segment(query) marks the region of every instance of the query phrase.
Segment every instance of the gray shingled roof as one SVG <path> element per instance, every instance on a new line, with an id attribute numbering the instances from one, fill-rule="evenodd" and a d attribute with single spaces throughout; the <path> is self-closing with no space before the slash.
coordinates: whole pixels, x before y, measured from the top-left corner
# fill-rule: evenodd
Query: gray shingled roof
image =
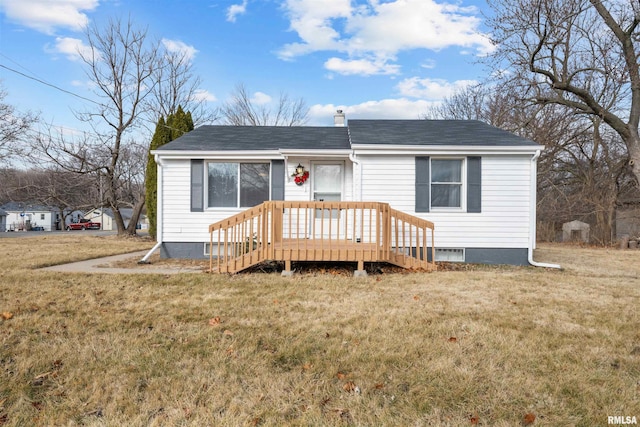
<path id="1" fill-rule="evenodd" d="M 198 151 L 221 151 L 254 150 L 303 149 L 350 149 L 347 127 L 298 127 L 254 126 L 221 126 L 209 125 L 200 127 L 160 147 L 159 150 Z"/>
<path id="2" fill-rule="evenodd" d="M 537 145 L 536 143 L 480 121 L 472 120 L 349 120 L 348 125 L 352 144 L 357 145 L 375 144 L 386 145 L 445 145 L 492 146 Z"/>
<path id="3" fill-rule="evenodd" d="M 324 149 L 328 150 L 343 149 L 348 150 L 352 145 L 395 145 L 476 146 L 532 146 L 536 143 L 480 121 L 466 120 L 348 120 L 348 127 L 315 127 L 233 126 L 202 126 L 159 148 L 160 151 L 241 151 L 291 149 Z"/>
<path id="4" fill-rule="evenodd" d="M 22 211 L 39 212 L 51 212 L 60 210 L 57 207 L 41 205 L 36 203 L 24 202 L 8 202 L 0 207 L 4 211 L 18 212 Z"/>

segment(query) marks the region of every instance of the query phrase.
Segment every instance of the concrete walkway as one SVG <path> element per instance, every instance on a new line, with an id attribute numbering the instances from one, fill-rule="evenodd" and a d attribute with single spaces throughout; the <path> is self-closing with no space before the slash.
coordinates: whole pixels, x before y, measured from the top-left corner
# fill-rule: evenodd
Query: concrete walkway
<path id="1" fill-rule="evenodd" d="M 195 267 L 173 266 L 156 266 L 152 264 L 142 264 L 132 268 L 125 268 L 99 267 L 102 265 L 108 265 L 115 262 L 133 259 L 141 260 L 148 251 L 140 251 L 129 253 L 65 264 L 57 265 L 43 268 L 42 270 L 62 272 L 89 273 L 124 274 L 167 274 L 190 273 L 202 273 L 203 269 Z"/>

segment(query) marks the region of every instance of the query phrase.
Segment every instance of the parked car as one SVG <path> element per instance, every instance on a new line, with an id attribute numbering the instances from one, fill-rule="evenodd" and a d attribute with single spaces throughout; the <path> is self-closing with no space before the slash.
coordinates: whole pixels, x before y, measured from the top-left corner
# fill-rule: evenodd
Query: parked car
<path id="1" fill-rule="evenodd" d="M 93 230 L 101 230 L 101 223 L 88 220 L 83 218 L 78 221 L 80 222 L 72 223 L 68 224 L 66 228 L 67 231 L 76 230 L 84 230 L 88 229 Z"/>

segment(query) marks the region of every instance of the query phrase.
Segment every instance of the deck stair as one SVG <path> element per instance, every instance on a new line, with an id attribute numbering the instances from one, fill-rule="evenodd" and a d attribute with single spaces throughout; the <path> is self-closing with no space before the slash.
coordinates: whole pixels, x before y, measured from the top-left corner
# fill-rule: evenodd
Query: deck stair
<path id="1" fill-rule="evenodd" d="M 434 223 L 391 208 L 388 203 L 374 202 L 353 202 L 267 201 L 209 226 L 210 240 L 209 244 L 210 272 L 227 273 L 236 273 L 268 260 L 285 262 L 285 271 L 291 271 L 291 263 L 297 261 L 346 261 L 358 263 L 358 270 L 364 270 L 364 262 L 387 262 L 401 267 L 413 269 L 435 270 L 434 253 Z"/>

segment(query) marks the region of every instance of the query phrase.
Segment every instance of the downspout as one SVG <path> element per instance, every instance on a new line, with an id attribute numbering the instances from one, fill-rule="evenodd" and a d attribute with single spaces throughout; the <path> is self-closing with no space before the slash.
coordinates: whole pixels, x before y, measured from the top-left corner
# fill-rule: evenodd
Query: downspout
<path id="1" fill-rule="evenodd" d="M 357 158 L 353 151 L 349 154 L 349 160 L 353 163 L 358 166 L 359 183 L 358 186 L 358 195 L 354 190 L 354 201 L 362 201 L 362 189 L 363 177 L 361 161 Z M 356 180 L 354 180 L 354 187 L 356 184 Z"/>
<path id="2" fill-rule="evenodd" d="M 163 204 L 162 191 L 158 191 L 157 194 L 156 225 L 156 230 L 157 242 L 154 246 L 137 264 L 147 264 L 150 262 L 148 260 L 154 252 L 158 250 L 162 245 L 162 238 L 163 234 L 162 227 L 162 208 Z M 162 165 L 162 161 L 156 153 L 155 156 L 155 161 L 157 165 L 157 188 L 162 190 L 163 174 Z"/>
<path id="3" fill-rule="evenodd" d="M 536 239 L 536 200 L 537 184 L 536 180 L 537 174 L 537 159 L 540 157 L 541 151 L 537 150 L 531 161 L 531 198 L 530 221 L 529 243 L 528 252 L 528 261 L 530 265 L 537 267 L 560 269 L 563 268 L 557 264 L 543 263 L 537 262 L 533 260 L 533 255 Z"/>

